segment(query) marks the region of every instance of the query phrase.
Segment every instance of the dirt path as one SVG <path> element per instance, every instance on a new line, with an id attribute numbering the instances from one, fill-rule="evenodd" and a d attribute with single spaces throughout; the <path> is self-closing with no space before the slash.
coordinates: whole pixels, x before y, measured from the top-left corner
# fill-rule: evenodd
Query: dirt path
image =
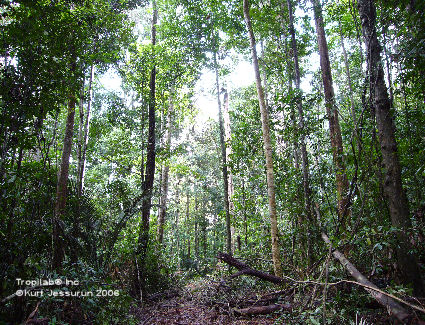
<path id="1" fill-rule="evenodd" d="M 234 314 L 233 310 L 229 305 L 225 303 L 226 299 L 215 296 L 212 297 L 210 292 L 203 287 L 196 283 L 191 283 L 184 288 L 177 297 L 168 298 L 152 303 L 148 304 L 142 308 L 137 309 L 134 314 L 139 321 L 138 325 L 165 324 L 194 325 L 219 324 L 243 324 L 256 325 L 262 324 L 266 325 L 270 324 L 274 324 L 278 316 L 277 314 L 267 315 L 262 315 L 253 317 L 247 316 L 238 316 Z M 210 300 L 203 298 L 212 298 Z"/>

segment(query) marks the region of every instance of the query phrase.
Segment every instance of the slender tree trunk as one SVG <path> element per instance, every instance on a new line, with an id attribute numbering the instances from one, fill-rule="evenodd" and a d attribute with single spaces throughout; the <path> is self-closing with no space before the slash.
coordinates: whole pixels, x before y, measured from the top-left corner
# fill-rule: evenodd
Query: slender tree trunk
<path id="1" fill-rule="evenodd" d="M 81 196 L 80 188 L 79 179 L 80 181 L 79 174 L 80 165 L 82 158 L 82 139 L 83 135 L 84 115 L 84 97 L 85 79 L 84 77 L 81 84 L 80 93 L 78 106 L 79 114 L 79 127 L 77 143 L 77 187 L 78 205 L 76 213 L 74 215 L 72 227 L 72 235 L 75 239 L 78 237 L 80 225 L 80 194 Z M 76 263 L 78 259 L 77 249 L 72 249 L 70 252 L 70 259 L 71 263 Z"/>
<path id="2" fill-rule="evenodd" d="M 219 113 L 219 125 L 220 141 L 222 168 L 223 183 L 224 197 L 224 201 L 226 217 L 226 241 L 227 253 L 230 254 L 232 253 L 231 244 L 231 228 L 230 217 L 229 194 L 228 173 L 226 157 L 226 146 L 224 138 L 224 127 L 223 116 L 220 97 L 220 88 L 218 71 L 217 54 L 218 53 L 214 52 L 214 63 L 216 75 L 216 82 L 217 98 Z"/>
<path id="3" fill-rule="evenodd" d="M 149 123 L 148 132 L 147 157 L 142 195 L 142 220 L 139 231 L 138 245 L 136 255 L 139 261 L 139 278 L 142 279 L 142 283 L 137 285 L 144 291 L 143 276 L 144 278 L 144 266 L 149 240 L 149 224 L 152 194 L 155 172 L 155 97 L 156 75 L 155 62 L 150 75 L 150 82 L 149 84 L 150 92 L 148 108 L 148 119 Z M 153 0 L 153 7 L 152 30 L 152 51 L 154 51 L 154 47 L 156 43 L 157 5 L 155 0 Z"/>
<path id="4" fill-rule="evenodd" d="M 387 46 L 387 40 L 386 35 L 387 27 L 383 27 L 383 32 L 382 30 L 384 44 L 383 45 L 384 54 L 385 58 L 387 74 L 388 88 L 391 107 L 393 107 L 393 98 L 394 100 L 391 72 L 391 64 L 388 53 Z"/>
<path id="5" fill-rule="evenodd" d="M 175 225 L 175 229 L 176 249 L 176 256 L 178 263 L 177 269 L 180 270 L 181 265 L 180 264 L 180 232 L 179 227 L 180 207 L 180 187 L 179 189 L 180 179 L 177 183 L 176 188 L 176 200 L 175 198 L 176 206 L 176 210 Z"/>
<path id="6" fill-rule="evenodd" d="M 347 197 L 349 184 L 347 178 L 343 155 L 343 146 L 338 114 L 335 103 L 335 99 L 329 57 L 328 48 L 325 33 L 320 0 L 312 0 L 314 11 L 316 29 L 317 35 L 321 69 L 324 88 L 325 104 L 329 122 L 330 135 L 333 154 L 333 160 L 336 171 L 336 180 L 338 204 L 339 227 L 343 232 L 350 223 L 349 217 L 350 213 Z"/>
<path id="7" fill-rule="evenodd" d="M 263 76 L 263 89 L 266 107 L 269 107 L 268 100 L 268 91 L 267 78 L 267 74 L 265 62 L 265 52 L 264 47 L 263 40 L 260 41 L 261 53 L 261 57 L 260 62 L 262 63 L 263 69 L 262 68 Z"/>
<path id="8" fill-rule="evenodd" d="M 249 246 L 248 245 L 248 224 L 247 219 L 246 202 L 245 183 L 245 178 L 243 174 L 242 179 L 242 194 L 243 212 L 244 230 L 244 237 L 245 247 Z"/>
<path id="9" fill-rule="evenodd" d="M 207 227 L 208 221 L 204 213 L 202 213 L 202 241 L 203 257 L 206 258 L 207 256 L 207 248 L 208 244 L 207 235 Z M 202 197 L 202 201 L 203 205 L 205 201 L 205 199 L 206 198 Z"/>
<path id="10" fill-rule="evenodd" d="M 89 128 L 89 123 L 91 106 L 92 94 L 92 86 L 93 80 L 94 66 L 92 65 L 90 69 L 90 74 L 88 91 L 87 108 L 84 119 L 84 131 L 83 136 L 81 140 L 82 147 L 81 158 L 78 162 L 77 180 L 78 188 L 78 194 L 80 197 L 84 183 L 84 174 L 86 155 L 88 138 Z M 81 112 L 80 115 L 81 117 Z"/>
<path id="11" fill-rule="evenodd" d="M 186 200 L 186 224 L 187 242 L 187 255 L 189 260 L 191 255 L 191 250 L 190 225 L 190 219 L 189 221 L 190 213 L 190 200 L 189 191 L 187 191 Z"/>
<path id="12" fill-rule="evenodd" d="M 264 149 L 266 161 L 267 186 L 268 192 L 269 210 L 271 225 L 272 256 L 274 268 L 274 272 L 276 276 L 281 276 L 282 274 L 281 262 L 278 238 L 277 215 L 276 210 L 275 189 L 272 152 L 268 113 L 266 105 L 262 86 L 256 49 L 256 43 L 251 24 L 248 0 L 243 0 L 243 10 L 249 36 L 251 48 L 252 58 L 254 69 L 258 96 L 261 115 Z"/>
<path id="13" fill-rule="evenodd" d="M 231 144 L 231 129 L 230 125 L 229 104 L 229 96 L 227 90 L 225 90 L 224 95 L 224 107 L 223 116 L 225 136 L 226 154 L 226 161 L 228 167 L 231 162 L 232 147 Z M 233 198 L 234 194 L 233 175 L 230 166 L 228 169 L 228 190 L 229 212 L 230 218 L 233 218 L 234 213 L 235 209 Z M 233 253 L 235 250 L 235 246 L 236 230 L 234 226 L 231 226 L 232 249 Z"/>
<path id="14" fill-rule="evenodd" d="M 425 293 L 420 271 L 411 247 L 407 234 L 411 224 L 409 213 L 408 201 L 402 186 L 401 169 L 397 152 L 397 142 L 396 142 L 390 101 L 384 79 L 384 73 L 381 58 L 381 47 L 377 38 L 376 29 L 376 9 L 373 1 L 369 0 L 358 0 L 358 7 L 361 19 L 364 39 L 366 45 L 367 53 L 370 82 L 370 93 L 374 100 L 373 105 L 374 111 L 385 172 L 384 191 L 388 202 L 392 225 L 398 228 L 397 236 L 398 242 L 396 248 L 398 263 L 400 269 L 402 273 L 404 282 L 412 284 L 415 295 L 421 296 Z"/>
<path id="15" fill-rule="evenodd" d="M 342 30 L 341 22 L 339 19 L 338 23 L 339 23 L 340 40 L 342 51 L 343 51 L 344 61 L 345 70 L 347 78 L 347 83 L 349 92 L 350 106 L 350 112 L 354 127 L 355 126 L 357 125 L 357 120 L 356 116 L 354 100 L 352 84 L 351 77 L 350 68 L 349 70 L 348 56 L 345 47 L 343 35 Z"/>
<path id="16" fill-rule="evenodd" d="M 199 245 L 198 226 L 198 198 L 199 197 L 195 196 L 195 200 L 194 221 L 194 249 L 195 257 L 199 257 Z"/>
<path id="17" fill-rule="evenodd" d="M 80 166 L 82 162 L 82 144 L 83 140 L 84 118 L 84 108 L 85 86 L 85 78 L 83 78 L 83 80 L 80 91 L 79 103 L 78 108 L 79 106 L 79 128 L 78 132 L 77 151 L 77 194 L 79 197 L 81 193 L 80 190 Z"/>
<path id="18" fill-rule="evenodd" d="M 305 124 L 301 88 L 300 86 L 301 82 L 301 77 L 299 65 L 298 50 L 295 34 L 293 12 L 291 0 L 287 0 L 290 23 L 289 30 L 290 30 L 292 50 L 294 63 L 295 77 L 295 84 L 297 92 L 296 97 L 298 112 L 298 128 L 300 132 L 301 158 L 301 164 L 303 176 L 304 205 L 305 215 L 308 223 L 307 228 L 307 254 L 309 263 L 312 263 L 313 256 L 311 239 L 312 237 L 311 231 L 314 221 L 313 215 L 311 193 L 309 173 L 309 164 L 306 146 L 305 133 Z"/>
<path id="19" fill-rule="evenodd" d="M 172 116 L 174 108 L 173 97 L 172 99 L 173 93 L 173 89 L 170 95 L 168 112 L 167 115 L 167 128 L 165 148 L 167 153 L 167 161 L 166 161 L 162 171 L 162 178 L 161 182 L 162 186 L 162 192 L 159 211 L 158 226 L 158 230 L 157 237 L 159 242 L 163 244 L 163 236 L 167 205 L 168 195 L 168 185 L 169 169 L 170 149 L 171 145 L 172 123 Z"/>
<path id="20" fill-rule="evenodd" d="M 61 269 L 64 258 L 64 237 L 63 230 L 61 226 L 63 217 L 65 213 L 67 194 L 67 185 L 69 173 L 69 161 L 72 148 L 76 99 L 74 95 L 70 95 L 68 106 L 68 111 L 62 155 L 57 185 L 56 198 L 53 223 L 53 258 L 52 265 L 54 270 L 60 271 Z M 75 64 L 73 64 L 73 68 L 75 71 Z"/>

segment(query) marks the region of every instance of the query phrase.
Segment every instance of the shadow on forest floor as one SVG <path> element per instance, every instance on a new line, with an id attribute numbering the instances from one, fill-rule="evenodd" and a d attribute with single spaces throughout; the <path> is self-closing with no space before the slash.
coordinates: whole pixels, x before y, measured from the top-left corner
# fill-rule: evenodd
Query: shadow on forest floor
<path id="1" fill-rule="evenodd" d="M 182 290 L 165 292 L 155 297 L 156 301 L 147 303 L 143 307 L 133 309 L 132 311 L 135 317 L 139 320 L 139 324 L 185 324 L 189 325 L 206 324 L 249 324 L 253 325 L 260 324 L 275 324 L 279 314 L 248 316 L 243 316 L 235 314 L 235 308 L 251 302 L 256 295 L 252 292 L 244 298 L 245 302 L 237 301 L 227 292 L 232 289 L 223 283 L 201 279 L 189 283 Z"/>

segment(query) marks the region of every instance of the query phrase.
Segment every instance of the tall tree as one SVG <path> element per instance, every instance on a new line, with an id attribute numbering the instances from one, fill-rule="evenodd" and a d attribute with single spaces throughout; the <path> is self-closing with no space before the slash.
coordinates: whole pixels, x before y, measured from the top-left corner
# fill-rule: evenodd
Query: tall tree
<path id="1" fill-rule="evenodd" d="M 230 125 L 229 104 L 229 95 L 226 88 L 224 90 L 224 94 L 223 98 L 224 102 L 223 107 L 223 118 L 225 135 L 226 157 L 226 161 L 227 167 L 231 165 L 231 155 L 232 151 L 231 144 L 231 129 Z M 235 208 L 233 199 L 234 193 L 233 175 L 230 167 L 228 169 L 228 190 L 229 212 L 230 218 L 231 220 L 234 214 Z M 235 227 L 231 225 L 232 252 L 235 250 Z M 230 219 L 230 225 L 232 223 Z"/>
<path id="2" fill-rule="evenodd" d="M 282 276 L 281 260 L 280 255 L 278 235 L 277 218 L 275 192 L 275 187 L 273 165 L 272 151 L 269 122 L 269 118 L 262 85 L 256 48 L 256 42 L 251 23 L 250 12 L 249 13 L 250 7 L 248 0 L 243 0 L 243 12 L 249 36 L 252 57 L 252 61 L 254 69 L 256 85 L 258 97 L 261 116 L 264 150 L 266 162 L 267 187 L 268 195 L 268 203 L 271 226 L 272 256 L 275 276 Z"/>
<path id="3" fill-rule="evenodd" d="M 167 115 L 166 136 L 165 143 L 165 147 L 167 154 L 167 159 L 163 167 L 161 175 L 161 184 L 162 188 L 161 195 L 159 211 L 157 237 L 159 242 L 162 243 L 163 239 L 164 227 L 166 214 L 168 195 L 169 161 L 171 144 L 172 126 L 172 115 L 174 110 L 173 93 L 173 88 L 170 93 L 169 104 Z"/>
<path id="4" fill-rule="evenodd" d="M 147 154 L 144 179 L 142 187 L 142 220 L 140 225 L 136 257 L 139 266 L 137 271 L 136 284 L 138 288 L 138 292 L 143 292 L 144 288 L 143 280 L 144 278 L 144 274 L 143 270 L 149 241 L 149 224 L 151 204 L 152 195 L 155 171 L 155 112 L 156 107 L 155 102 L 156 70 L 155 61 L 150 74 L 149 90 L 150 88 L 148 107 L 148 120 L 149 124 L 148 129 L 148 133 Z M 151 41 L 153 57 L 153 61 L 155 59 L 156 31 L 157 17 L 157 8 L 156 1 L 154 0 L 152 4 L 153 8 L 151 32 Z M 138 283 L 140 279 L 143 283 Z"/>
<path id="5" fill-rule="evenodd" d="M 231 254 L 232 251 L 231 246 L 232 239 L 231 238 L 230 209 L 229 202 L 229 190 L 228 175 L 227 162 L 226 147 L 224 129 L 224 124 L 222 108 L 220 97 L 221 95 L 219 80 L 219 75 L 217 58 L 217 54 L 218 53 L 214 52 L 214 66 L 215 68 L 216 82 L 217 100 L 219 112 L 219 131 L 220 143 L 221 155 L 222 171 L 223 183 L 224 201 L 226 217 L 226 245 L 227 253 Z"/>
<path id="6" fill-rule="evenodd" d="M 335 97 L 332 78 L 328 47 L 325 32 L 320 0 L 311 0 L 313 5 L 317 37 L 320 59 L 320 64 L 324 89 L 325 103 L 329 124 L 332 151 L 335 168 L 338 204 L 339 227 L 343 232 L 349 223 L 348 219 L 350 214 L 348 198 L 348 190 L 349 186 L 346 171 L 343 154 L 344 154 L 341 132 L 337 107 L 336 109 Z"/>
<path id="7" fill-rule="evenodd" d="M 304 203 L 304 211 L 308 224 L 306 225 L 307 229 L 307 240 L 308 242 L 307 253 L 310 263 L 313 257 L 311 250 L 311 238 L 310 229 L 314 220 L 313 215 L 309 171 L 309 164 L 306 146 L 305 133 L 306 131 L 301 89 L 301 74 L 299 65 L 298 48 L 295 33 L 293 12 L 291 0 L 287 0 L 287 4 L 289 15 L 289 30 L 291 38 L 291 43 L 294 65 L 296 93 L 296 99 L 298 111 L 298 128 L 300 132 L 301 160 L 303 179 Z"/>
<path id="8" fill-rule="evenodd" d="M 64 138 L 62 155 L 58 179 L 57 185 L 55 207 L 53 225 L 53 254 L 52 265 L 54 269 L 60 271 L 64 257 L 64 236 L 62 223 L 62 219 L 65 213 L 67 194 L 67 187 L 69 171 L 69 163 L 72 147 L 72 143 L 74 127 L 75 108 L 76 102 L 75 95 L 71 94 L 69 99 L 68 108 L 68 112 Z M 72 64 L 75 70 L 75 63 Z"/>
<path id="9" fill-rule="evenodd" d="M 397 237 L 398 241 L 396 246 L 397 258 L 399 267 L 403 275 L 403 279 L 405 283 L 409 283 L 413 285 L 414 292 L 417 296 L 421 296 L 425 293 L 420 270 L 415 258 L 408 236 L 408 231 L 411 225 L 408 202 L 405 192 L 402 186 L 401 169 L 397 151 L 397 146 L 391 109 L 391 104 L 384 78 L 383 64 L 381 58 L 381 47 L 377 38 L 376 25 L 376 9 L 373 0 L 358 0 L 358 7 L 361 19 L 364 41 L 366 45 L 369 74 L 369 78 L 370 96 L 373 96 L 373 112 L 375 116 L 379 139 L 385 173 L 384 190 L 388 203 L 392 225 L 397 228 Z"/>
<path id="10" fill-rule="evenodd" d="M 89 129 L 89 123 L 91 107 L 92 91 L 93 77 L 94 69 L 94 65 L 91 65 L 90 70 L 90 74 L 88 87 L 88 91 L 87 108 L 84 116 L 83 108 L 80 113 L 80 127 L 78 155 L 77 178 L 77 187 L 78 195 L 80 196 L 82 192 L 83 185 L 85 164 L 87 148 L 88 137 Z M 80 107 L 82 107 L 81 104 L 80 102 Z"/>

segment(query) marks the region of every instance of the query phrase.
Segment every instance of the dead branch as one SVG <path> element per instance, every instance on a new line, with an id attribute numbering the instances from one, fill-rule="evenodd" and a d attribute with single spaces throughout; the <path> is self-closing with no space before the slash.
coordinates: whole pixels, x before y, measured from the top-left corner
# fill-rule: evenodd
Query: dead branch
<path id="1" fill-rule="evenodd" d="M 414 315 L 410 313 L 397 302 L 399 302 L 419 311 L 425 313 L 425 309 L 412 304 L 379 289 L 358 271 L 345 257 L 342 253 L 337 250 L 333 249 L 332 254 L 344 266 L 357 281 L 347 280 L 342 280 L 332 283 L 328 283 L 327 286 L 335 286 L 342 283 L 352 283 L 363 287 L 370 293 L 372 297 L 389 310 L 395 317 L 403 322 L 408 322 L 413 320 L 417 323 L 410 323 L 412 324 L 425 325 L 424 321 L 418 319 L 414 319 Z M 299 281 L 291 278 L 287 276 L 279 277 L 260 271 L 251 268 L 242 262 L 234 258 L 228 254 L 219 252 L 217 258 L 241 271 L 234 275 L 250 275 L 277 284 L 281 284 L 285 282 L 290 282 L 298 284 L 311 284 L 326 285 L 326 283 L 311 280 Z M 322 237 L 329 246 L 331 243 L 326 234 L 322 233 Z"/>
<path id="2" fill-rule="evenodd" d="M 355 267 L 342 253 L 335 249 L 332 253 L 335 258 L 346 268 L 353 278 L 354 278 L 365 288 L 376 301 L 388 309 L 388 311 L 403 323 L 407 323 L 412 324 L 413 317 L 411 313 L 409 312 L 392 298 L 388 294 L 384 293 L 380 290 L 362 274 L 358 271 Z M 322 238 L 332 249 L 332 244 L 326 234 L 322 232 Z M 420 320 L 416 320 L 416 324 L 425 325 L 425 322 Z"/>
<path id="3" fill-rule="evenodd" d="M 289 310 L 291 309 L 291 305 L 287 304 L 272 304 L 274 305 L 262 306 L 256 306 L 240 309 L 234 309 L 235 313 L 242 315 L 256 315 L 273 313 L 274 312 L 282 309 Z"/>
<path id="4" fill-rule="evenodd" d="M 277 284 L 281 284 L 285 281 L 284 278 L 279 277 L 260 271 L 251 268 L 242 262 L 236 259 L 230 255 L 225 253 L 219 252 L 217 258 L 221 260 L 229 265 L 233 266 L 240 271 L 231 277 L 235 277 L 244 274 L 253 276 L 264 280 L 270 282 Z"/>

